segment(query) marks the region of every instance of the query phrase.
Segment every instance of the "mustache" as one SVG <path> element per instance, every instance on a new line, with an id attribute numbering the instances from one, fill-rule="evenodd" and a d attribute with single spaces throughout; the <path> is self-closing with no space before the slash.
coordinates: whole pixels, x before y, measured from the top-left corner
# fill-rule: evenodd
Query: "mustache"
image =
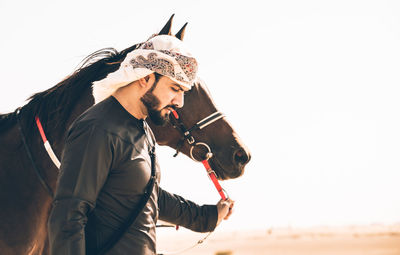
<path id="1" fill-rule="evenodd" d="M 170 108 L 174 110 L 178 109 L 177 108 L 177 106 L 175 105 L 168 105 L 165 107 L 163 108 L 166 109 Z"/>

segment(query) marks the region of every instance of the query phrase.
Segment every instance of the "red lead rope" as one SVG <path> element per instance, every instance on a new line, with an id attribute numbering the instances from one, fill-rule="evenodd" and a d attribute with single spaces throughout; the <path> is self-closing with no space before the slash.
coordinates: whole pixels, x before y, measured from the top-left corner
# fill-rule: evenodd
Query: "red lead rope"
<path id="1" fill-rule="evenodd" d="M 36 116 L 35 118 L 37 126 L 41 136 L 44 143 L 48 140 L 47 139 L 44 132 L 42 125 L 38 117 Z"/>
<path id="2" fill-rule="evenodd" d="M 217 190 L 223 200 L 227 200 L 227 198 L 225 194 L 223 189 L 219 183 L 217 178 L 216 177 L 215 173 L 210 166 L 208 162 L 208 160 L 203 160 L 202 162 L 205 167 L 208 174 L 213 183 Z"/>

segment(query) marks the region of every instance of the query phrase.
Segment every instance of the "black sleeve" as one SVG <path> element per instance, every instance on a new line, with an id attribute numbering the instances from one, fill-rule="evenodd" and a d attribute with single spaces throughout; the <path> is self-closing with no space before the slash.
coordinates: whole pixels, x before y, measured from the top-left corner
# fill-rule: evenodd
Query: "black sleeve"
<path id="1" fill-rule="evenodd" d="M 170 193 L 160 188 L 159 187 L 159 192 L 158 205 L 160 210 L 159 215 L 160 220 L 164 220 L 173 224 L 179 225 L 194 231 L 199 232 L 206 232 L 213 231 L 216 226 L 218 218 L 218 213 L 216 205 L 206 205 L 200 206 L 191 201 L 185 199 L 180 196 Z"/>
<path id="2" fill-rule="evenodd" d="M 92 127 L 85 127 L 77 129 L 71 129 L 66 142 L 61 164 L 61 172 L 58 181 L 58 185 L 53 205 L 48 224 L 50 249 L 50 254 L 75 254 L 73 255 L 85 254 L 85 234 L 84 230 L 87 220 L 87 215 L 95 206 L 96 200 L 100 190 L 104 184 L 110 169 L 112 162 L 112 145 L 111 138 L 104 130 Z"/>

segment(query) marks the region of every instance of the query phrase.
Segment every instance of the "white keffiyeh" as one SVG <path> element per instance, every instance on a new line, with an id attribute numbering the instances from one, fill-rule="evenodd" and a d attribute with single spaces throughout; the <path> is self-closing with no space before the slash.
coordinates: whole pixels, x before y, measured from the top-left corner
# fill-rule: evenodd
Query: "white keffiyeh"
<path id="1" fill-rule="evenodd" d="M 157 35 L 152 37 L 138 48 L 127 54 L 117 71 L 108 74 L 104 79 L 93 82 L 93 95 L 95 100 L 95 104 L 103 100 L 112 94 L 119 88 L 155 72 L 168 77 L 180 85 L 190 89 L 195 81 L 198 65 L 196 60 L 186 48 L 182 41 L 172 36 L 166 35 Z"/>

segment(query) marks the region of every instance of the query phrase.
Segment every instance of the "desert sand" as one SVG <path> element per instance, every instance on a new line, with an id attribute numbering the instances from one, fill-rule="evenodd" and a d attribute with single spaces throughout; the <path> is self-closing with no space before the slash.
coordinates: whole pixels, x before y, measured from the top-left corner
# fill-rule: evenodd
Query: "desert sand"
<path id="1" fill-rule="evenodd" d="M 222 232 L 215 231 L 202 243 L 191 249 L 178 254 L 227 255 L 341 255 L 400 255 L 400 225 L 392 225 L 388 226 L 380 225 L 371 225 L 367 226 L 327 227 L 299 228 L 271 228 L 264 230 L 254 230 Z M 158 242 L 158 252 L 162 254 L 168 254 L 168 252 L 179 251 L 194 245 L 199 240 L 205 237 L 205 234 L 193 233 L 186 230 L 163 229 L 159 231 Z"/>

